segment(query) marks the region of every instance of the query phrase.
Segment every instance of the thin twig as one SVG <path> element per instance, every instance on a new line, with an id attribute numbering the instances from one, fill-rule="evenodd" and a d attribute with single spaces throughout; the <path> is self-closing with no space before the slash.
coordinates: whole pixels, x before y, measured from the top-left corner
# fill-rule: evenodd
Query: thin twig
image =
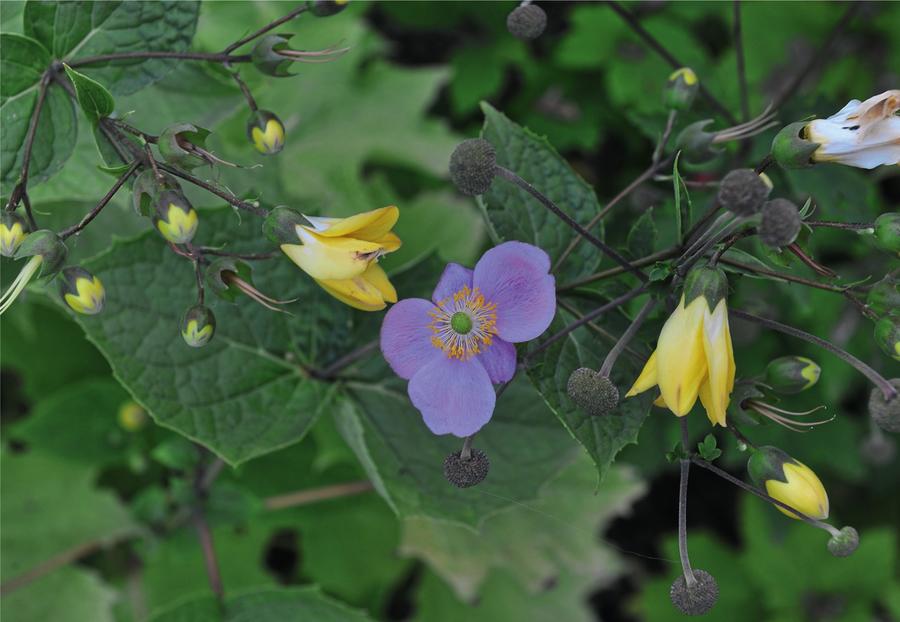
<path id="1" fill-rule="evenodd" d="M 680 459 L 680 474 L 678 516 L 678 533 L 679 555 L 685 580 L 687 586 L 691 587 L 697 582 L 690 563 L 687 545 L 687 499 L 690 464 L 690 459 Z M 681 416 L 680 420 L 682 447 L 683 452 L 688 453 L 689 438 L 686 416 Z"/>
<path id="2" fill-rule="evenodd" d="M 596 247 L 603 253 L 644 282 L 649 279 L 640 269 L 633 266 L 629 261 L 582 226 L 562 210 L 551 200 L 514 172 L 501 166 L 496 166 L 496 175 L 509 181 L 527 192 L 552 213 Z"/>
<path id="3" fill-rule="evenodd" d="M 282 17 L 277 19 L 249 35 L 233 43 L 224 49 L 222 53 L 227 55 L 247 43 L 259 37 L 286 22 L 291 20 L 304 12 L 309 8 L 305 1 L 302 5 Z"/>
<path id="4" fill-rule="evenodd" d="M 833 278 L 837 277 L 837 274 L 825 266 L 822 265 L 817 262 L 811 257 L 795 242 L 785 247 L 806 265 L 819 275 L 824 277 Z"/>
<path id="5" fill-rule="evenodd" d="M 655 307 L 658 301 L 651 297 L 640 310 L 629 326 L 606 356 L 599 370 L 600 375 L 608 378 L 617 359 L 624 349 L 632 339 L 640 328 L 646 318 Z"/>
<path id="6" fill-rule="evenodd" d="M 6 209 L 11 210 L 17 205 L 22 196 L 26 193 L 32 152 L 36 135 L 37 128 L 52 76 L 52 72 L 48 71 L 41 76 L 36 102 L 32 113 L 24 142 L 22 168 L 16 185 L 10 196 Z"/>
<path id="7" fill-rule="evenodd" d="M 738 309 L 731 308 L 728 313 L 734 317 L 756 323 L 768 328 L 800 339 L 821 347 L 843 360 L 855 368 L 881 390 L 886 400 L 896 399 L 898 393 L 896 389 L 875 370 L 846 351 L 823 339 L 797 328 L 769 319 L 760 317 Z"/>
<path id="8" fill-rule="evenodd" d="M 34 217 L 32 208 L 29 196 L 27 190 L 22 193 L 22 202 L 24 207 L 27 220 L 32 231 L 36 231 L 38 227 L 37 223 Z"/>
<path id="9" fill-rule="evenodd" d="M 232 77 L 238 85 L 250 109 L 255 113 L 258 109 L 257 104 L 249 88 L 240 76 L 238 70 L 230 71 Z"/>
<path id="10" fill-rule="evenodd" d="M 215 595 L 220 607 L 224 606 L 224 590 L 211 532 L 209 527 L 200 510 L 197 510 L 192 518 L 201 546 L 203 554 L 205 568 L 211 589 Z"/>
<path id="11" fill-rule="evenodd" d="M 614 345 L 618 342 L 618 338 L 614 335 L 606 330 L 595 322 L 591 321 L 585 325 L 610 343 Z M 564 300 L 558 299 L 558 305 L 576 318 L 580 319 L 584 316 L 578 309 Z M 642 355 L 626 344 L 624 351 L 637 362 L 643 364 L 646 360 L 646 356 Z"/>
<path id="12" fill-rule="evenodd" d="M 557 289 L 557 293 L 565 292 L 594 282 L 622 274 L 627 271 L 622 267 L 615 267 L 560 285 Z M 671 258 L 677 256 L 680 251 L 676 246 L 632 261 L 630 264 L 636 267 L 643 267 L 654 264 L 659 261 Z"/>
<path id="13" fill-rule="evenodd" d="M 206 190 L 211 193 L 225 200 L 233 206 L 265 218 L 269 211 L 259 205 L 255 205 L 237 198 L 228 192 L 206 182 L 186 172 L 174 167 L 158 162 L 157 166 L 164 171 L 180 178 Z"/>
<path id="14" fill-rule="evenodd" d="M 607 4 L 620 16 L 645 43 L 671 65 L 674 70 L 685 66 L 640 24 L 639 20 L 629 11 L 616 0 L 607 0 Z M 717 99 L 707 90 L 702 81 L 699 85 L 699 93 L 704 99 L 733 125 L 738 123 L 736 117 Z"/>
<path id="15" fill-rule="evenodd" d="M 338 373 L 359 360 L 368 356 L 378 348 L 380 341 L 376 339 L 364 345 L 359 347 L 338 359 L 322 370 L 313 374 L 315 377 L 323 379 L 333 379 Z"/>
<path id="16" fill-rule="evenodd" d="M 107 193 L 89 213 L 78 223 L 65 229 L 59 233 L 59 237 L 64 240 L 74 234 L 78 233 L 86 227 L 103 209 L 108 204 L 118 191 L 134 173 L 140 165 L 140 161 L 134 160 L 125 172 L 119 177 L 115 183 Z"/>
<path id="17" fill-rule="evenodd" d="M 264 500 L 264 506 L 266 510 L 276 510 L 306 505 L 326 500 L 359 494 L 373 490 L 373 484 L 368 481 L 357 481 L 290 493 L 269 497 Z"/>
<path id="18" fill-rule="evenodd" d="M 874 228 L 874 224 L 868 223 L 856 223 L 832 221 L 804 221 L 803 224 L 812 227 L 816 227 L 831 228 L 847 230 L 865 230 Z"/>
<path id="19" fill-rule="evenodd" d="M 162 59 L 170 59 L 191 60 L 231 64 L 238 63 L 245 63 L 253 61 L 251 55 L 236 55 L 194 52 L 154 51 L 133 51 L 92 56 L 69 60 L 67 64 L 73 68 L 94 64 L 133 60 Z"/>

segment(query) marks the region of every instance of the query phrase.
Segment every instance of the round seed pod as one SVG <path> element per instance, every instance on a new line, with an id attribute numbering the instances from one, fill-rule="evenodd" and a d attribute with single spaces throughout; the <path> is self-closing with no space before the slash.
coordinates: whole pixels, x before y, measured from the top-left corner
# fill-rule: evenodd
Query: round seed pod
<path id="1" fill-rule="evenodd" d="M 520 39 L 527 40 L 531 40 L 540 36 L 545 31 L 547 20 L 546 12 L 538 6 L 534 4 L 516 7 L 507 17 L 507 29 L 514 36 Z"/>
<path id="2" fill-rule="evenodd" d="M 670 589 L 670 599 L 677 609 L 686 615 L 696 616 L 703 615 L 713 608 L 718 599 L 719 593 L 718 585 L 714 577 L 704 570 L 693 569 L 693 573 L 696 581 L 693 586 L 688 586 L 684 576 L 680 576 L 674 581 Z"/>
<path id="3" fill-rule="evenodd" d="M 846 557 L 852 554 L 859 546 L 859 535 L 856 529 L 850 526 L 846 526 L 841 529 L 839 534 L 830 538 L 827 544 L 828 551 L 835 557 Z"/>
<path id="4" fill-rule="evenodd" d="M 478 138 L 466 140 L 459 144 L 453 152 L 450 159 L 450 176 L 452 181 L 462 193 L 471 196 L 479 195 L 488 191 L 495 176 L 496 162 L 496 152 L 493 146 L 486 140 Z"/>
<path id="5" fill-rule="evenodd" d="M 490 462 L 486 454 L 480 450 L 472 449 L 469 460 L 462 459 L 460 451 L 452 453 L 445 458 L 443 465 L 444 476 L 451 484 L 459 488 L 467 488 L 477 485 L 485 479 L 489 471 Z"/>
<path id="6" fill-rule="evenodd" d="M 868 404 L 869 411 L 875 423 L 882 429 L 889 432 L 900 433 L 900 394 L 889 401 L 885 398 L 881 389 L 875 387 L 871 392 Z M 900 391 L 900 378 L 895 378 L 888 381 L 891 385 Z"/>
<path id="7" fill-rule="evenodd" d="M 782 198 L 778 198 L 767 202 L 762 206 L 762 217 L 759 229 L 760 240 L 766 245 L 773 248 L 781 248 L 789 245 L 795 241 L 801 229 L 801 220 L 797 206 L 790 201 Z"/>
<path id="8" fill-rule="evenodd" d="M 589 368 L 578 368 L 570 375 L 567 385 L 567 392 L 569 396 L 581 410 L 592 416 L 598 416 L 606 414 L 611 411 L 619 404 L 619 392 L 617 388 L 608 378 Z"/>
<path id="9" fill-rule="evenodd" d="M 760 176 L 754 170 L 747 168 L 731 170 L 723 179 L 718 190 L 718 200 L 720 204 L 733 213 L 742 216 L 751 216 L 759 211 L 770 192 L 770 188 Z"/>

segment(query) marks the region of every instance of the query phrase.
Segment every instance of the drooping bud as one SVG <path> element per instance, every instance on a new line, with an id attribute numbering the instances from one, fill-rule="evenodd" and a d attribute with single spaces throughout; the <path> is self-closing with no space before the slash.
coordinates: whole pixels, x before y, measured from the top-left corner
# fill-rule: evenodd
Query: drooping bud
<path id="1" fill-rule="evenodd" d="M 196 348 L 202 347 L 208 343 L 214 335 L 216 322 L 214 314 L 208 307 L 201 305 L 197 305 L 188 309 L 183 318 L 181 325 L 181 334 L 183 339 L 188 346 Z"/>
<path id="2" fill-rule="evenodd" d="M 827 494 L 820 480 L 810 468 L 792 458 L 780 449 L 770 446 L 763 446 L 754 451 L 747 463 L 748 472 L 755 485 L 768 493 L 768 495 L 810 517 L 819 520 L 827 518 L 829 513 L 829 502 Z M 779 511 L 792 518 L 800 519 L 795 513 L 776 506 Z"/>
<path id="3" fill-rule="evenodd" d="M 714 148 L 715 133 L 705 131 L 706 127 L 713 123 L 713 119 L 706 119 L 688 125 L 680 132 L 676 139 L 676 149 L 681 151 L 681 156 L 686 162 L 694 164 L 701 164 L 712 160 L 721 153 L 721 149 Z"/>
<path id="4" fill-rule="evenodd" d="M 881 316 L 892 311 L 900 309 L 900 280 L 890 275 L 887 275 L 870 289 L 868 293 L 866 303 L 869 309 L 873 311 L 877 316 Z"/>
<path id="5" fill-rule="evenodd" d="M 771 149 L 771 154 L 776 162 L 783 168 L 790 169 L 804 168 L 813 166 L 812 155 L 820 145 L 807 139 L 807 122 L 799 121 L 788 125 L 778 132 L 773 141 Z"/>
<path id="6" fill-rule="evenodd" d="M 482 194 L 488 191 L 495 176 L 496 164 L 496 152 L 492 144 L 484 139 L 478 138 L 465 140 L 456 147 L 451 156 L 449 169 L 451 180 L 462 193 L 469 196 L 474 196 Z"/>
<path id="7" fill-rule="evenodd" d="M 719 301 L 727 297 L 728 291 L 728 281 L 723 270 L 706 266 L 697 266 L 690 270 L 685 280 L 684 291 L 684 304 L 686 308 L 696 297 L 703 296 L 706 300 L 710 310 L 714 309 Z"/>
<path id="8" fill-rule="evenodd" d="M 317 17 L 325 17 L 334 15 L 344 10 L 349 5 L 349 0 L 309 0 L 307 3 L 308 8 L 313 15 Z"/>
<path id="9" fill-rule="evenodd" d="M 508 15 L 506 24 L 508 32 L 519 39 L 528 40 L 536 39 L 543 33 L 546 27 L 547 21 L 546 13 L 538 6 L 534 4 L 529 4 L 517 7 Z"/>
<path id="10" fill-rule="evenodd" d="M 883 316 L 876 321 L 874 329 L 874 338 L 876 343 L 883 352 L 895 360 L 900 361 L 900 315 L 889 314 Z"/>
<path id="11" fill-rule="evenodd" d="M 297 226 L 309 225 L 309 222 L 303 215 L 291 208 L 283 206 L 278 206 L 271 210 L 265 219 L 262 226 L 262 230 L 264 234 L 268 239 L 277 244 L 296 244 L 298 240 L 298 236 L 296 230 Z"/>
<path id="12" fill-rule="evenodd" d="M 816 384 L 821 374 L 821 367 L 809 358 L 798 356 L 783 356 L 773 360 L 766 366 L 765 379 L 766 384 L 778 393 L 787 394 L 795 394 L 810 388 Z"/>
<path id="13" fill-rule="evenodd" d="M 78 313 L 86 315 L 95 315 L 102 311 L 105 301 L 105 289 L 100 279 L 80 267 L 68 267 L 61 271 L 59 288 L 60 296 L 70 309 Z"/>
<path id="14" fill-rule="evenodd" d="M 175 244 L 185 244 L 191 241 L 195 235 L 199 224 L 199 218 L 195 210 L 183 195 L 177 191 L 167 190 L 158 195 L 155 206 L 154 224 L 166 240 Z"/>
<path id="15" fill-rule="evenodd" d="M 800 231 L 802 222 L 797 205 L 786 199 L 778 198 L 773 200 L 765 202 L 762 208 L 762 216 L 759 228 L 759 237 L 764 244 L 772 248 L 781 248 L 789 245 L 795 241 Z"/>
<path id="16" fill-rule="evenodd" d="M 205 141 L 210 134 L 209 130 L 187 123 L 182 123 L 167 127 L 159 136 L 157 146 L 163 158 L 169 163 L 180 168 L 189 170 L 205 164 L 210 164 L 214 161 L 202 156 L 206 151 Z"/>
<path id="17" fill-rule="evenodd" d="M 719 187 L 717 197 L 720 204 L 726 209 L 739 216 L 750 216 L 756 213 L 761 209 L 769 194 L 771 189 L 753 169 L 744 168 L 730 171 L 723 179 Z"/>
<path id="18" fill-rule="evenodd" d="M 619 401 L 619 392 L 617 388 L 608 378 L 589 368 L 578 368 L 570 375 L 567 385 L 567 393 L 574 403 L 583 411 L 592 416 L 598 416 L 603 415 L 615 409 Z"/>
<path id="19" fill-rule="evenodd" d="M 290 49 L 289 41 L 293 34 L 272 34 L 262 37 L 253 49 L 251 56 L 254 66 L 262 73 L 275 77 L 288 77 L 293 75 L 290 70 L 294 61 L 290 58 L 278 52 L 282 50 Z"/>
<path id="20" fill-rule="evenodd" d="M 846 557 L 851 555 L 859 547 L 859 535 L 856 529 L 851 526 L 845 526 L 840 530 L 839 534 L 831 537 L 826 545 L 828 550 L 834 557 Z"/>
<path id="21" fill-rule="evenodd" d="M 44 277 L 56 274 L 62 267 L 68 252 L 66 245 L 53 231 L 42 229 L 29 234 L 21 243 L 15 255 L 16 259 L 27 257 L 41 257 L 40 276 Z"/>
<path id="22" fill-rule="evenodd" d="M 485 453 L 472 448 L 469 459 L 462 459 L 460 450 L 450 454 L 444 459 L 443 468 L 445 477 L 450 483 L 458 488 L 467 488 L 477 485 L 485 479 L 489 471 L 490 461 Z"/>
<path id="23" fill-rule="evenodd" d="M 135 213 L 145 217 L 152 217 L 159 195 L 167 190 L 181 192 L 180 185 L 174 177 L 162 172 L 158 177 L 153 170 L 147 169 L 136 177 L 132 189 L 132 202 Z"/>
<path id="24" fill-rule="evenodd" d="M 21 244 L 29 232 L 29 228 L 27 221 L 14 212 L 4 210 L 0 216 L 0 255 L 7 257 L 13 257 Z"/>
<path id="25" fill-rule="evenodd" d="M 147 413 L 140 405 L 133 401 L 127 401 L 122 404 L 119 409 L 117 418 L 120 426 L 124 429 L 130 432 L 134 432 L 140 429 L 146 424 L 147 418 Z"/>
<path id="26" fill-rule="evenodd" d="M 265 110 L 257 110 L 252 113 L 247 123 L 247 136 L 258 152 L 264 155 L 273 155 L 279 153 L 283 148 L 285 140 L 285 128 L 280 119 L 272 112 Z"/>
<path id="27" fill-rule="evenodd" d="M 894 253 L 900 256 L 900 212 L 884 213 L 878 217 L 874 224 L 874 237 L 876 245 L 883 250 Z"/>
<path id="28" fill-rule="evenodd" d="M 895 396 L 888 401 L 881 389 L 876 387 L 871 391 L 868 405 L 869 411 L 874 422 L 883 430 L 895 433 L 900 433 L 900 395 Z M 888 381 L 892 386 L 900 392 L 900 378 L 895 378 Z"/>
<path id="29" fill-rule="evenodd" d="M 683 111 L 689 109 L 699 89 L 699 81 L 694 71 L 691 68 L 683 67 L 673 72 L 668 78 L 664 94 L 664 104 L 668 109 Z"/>
<path id="30" fill-rule="evenodd" d="M 670 598 L 674 606 L 685 615 L 695 616 L 704 615 L 716 604 L 719 594 L 718 584 L 713 576 L 704 570 L 694 569 L 693 574 L 695 581 L 689 585 L 684 576 L 679 576 L 673 583 L 670 589 Z"/>

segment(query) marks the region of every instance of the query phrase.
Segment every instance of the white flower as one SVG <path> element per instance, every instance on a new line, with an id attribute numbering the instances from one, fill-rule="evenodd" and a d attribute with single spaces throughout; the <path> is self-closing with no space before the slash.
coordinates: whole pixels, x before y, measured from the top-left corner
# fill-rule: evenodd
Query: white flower
<path id="1" fill-rule="evenodd" d="M 883 165 L 900 165 L 900 117 L 896 114 L 900 106 L 900 89 L 892 89 L 863 101 L 852 100 L 837 113 L 825 119 L 817 119 L 807 125 L 804 138 L 820 145 L 811 157 L 816 162 L 833 162 L 868 169 Z"/>

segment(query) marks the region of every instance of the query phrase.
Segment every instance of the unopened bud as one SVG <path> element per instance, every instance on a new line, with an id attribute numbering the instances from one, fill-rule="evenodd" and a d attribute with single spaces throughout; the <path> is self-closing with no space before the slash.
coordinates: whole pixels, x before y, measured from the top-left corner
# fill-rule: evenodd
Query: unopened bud
<path id="1" fill-rule="evenodd" d="M 753 169 L 744 168 L 730 171 L 722 180 L 717 195 L 719 203 L 726 209 L 739 216 L 749 216 L 758 212 L 768 196 L 771 189 Z"/>
<path id="2" fill-rule="evenodd" d="M 492 144 L 483 138 L 465 140 L 456 147 L 451 156 L 449 169 L 451 180 L 462 193 L 471 196 L 479 195 L 488 191 L 495 176 L 496 164 L 496 152 Z"/>
<path id="3" fill-rule="evenodd" d="M 270 34 L 261 38 L 254 48 L 251 55 L 254 66 L 262 73 L 275 77 L 287 77 L 293 75 L 290 70 L 294 61 L 290 58 L 279 53 L 281 50 L 290 49 L 289 41 L 293 34 Z"/>
<path id="4" fill-rule="evenodd" d="M 668 109 L 683 111 L 689 109 L 699 89 L 699 81 L 694 71 L 687 67 L 682 67 L 671 74 L 668 79 L 664 93 L 664 104 Z"/>
<path id="5" fill-rule="evenodd" d="M 890 399 L 885 398 L 883 391 L 879 387 L 874 388 L 870 394 L 868 405 L 869 411 L 874 422 L 883 430 L 895 433 L 900 433 L 900 378 L 895 378 L 888 381 L 899 393 Z"/>
<path id="6" fill-rule="evenodd" d="M 4 210 L 0 216 L 0 254 L 4 257 L 13 257 L 21 244 L 28 234 L 30 228 L 25 220 L 16 213 Z"/>
<path id="7" fill-rule="evenodd" d="M 212 338 L 214 334 L 216 324 L 214 314 L 208 307 L 201 305 L 197 305 L 188 309 L 183 318 L 181 325 L 181 334 L 183 339 L 188 346 L 195 348 L 200 348 L 207 344 Z"/>
<path id="8" fill-rule="evenodd" d="M 309 0 L 307 3 L 308 8 L 313 15 L 317 17 L 325 17 L 334 15 L 344 10 L 349 5 L 349 0 Z"/>
<path id="9" fill-rule="evenodd" d="M 178 191 L 166 190 L 157 197 L 155 213 L 153 220 L 156 227 L 166 240 L 175 244 L 185 244 L 191 241 L 194 237 L 198 228 L 199 220 L 197 213 L 184 196 Z"/>
<path id="10" fill-rule="evenodd" d="M 720 154 L 721 150 L 713 146 L 713 142 L 716 137 L 715 133 L 704 131 L 707 126 L 713 123 L 713 119 L 706 119 L 688 125 L 680 132 L 676 139 L 676 149 L 681 151 L 681 156 L 687 163 L 700 164 L 710 161 Z"/>
<path id="11" fill-rule="evenodd" d="M 257 110 L 252 113 L 247 123 L 247 136 L 258 152 L 264 155 L 273 155 L 279 153 L 283 148 L 285 140 L 285 129 L 283 123 L 274 113 L 264 110 Z"/>
<path id="12" fill-rule="evenodd" d="M 831 537 L 826 545 L 828 550 L 834 557 L 846 557 L 855 552 L 859 545 L 859 535 L 856 529 L 851 526 L 845 526 L 840 530 L 839 534 Z"/>
<path id="13" fill-rule="evenodd" d="M 166 191 L 172 191 L 181 192 L 180 185 L 174 177 L 165 173 L 158 175 L 151 169 L 147 169 L 136 177 L 132 189 L 132 198 L 134 211 L 139 215 L 152 218 L 159 195 Z"/>
<path id="14" fill-rule="evenodd" d="M 810 468 L 791 457 L 780 449 L 770 446 L 763 446 L 756 449 L 749 459 L 747 466 L 748 473 L 755 484 L 773 498 L 814 519 L 826 519 L 829 513 L 829 500 L 823 485 L 817 476 Z M 792 518 L 799 519 L 798 515 L 777 505 L 779 511 Z"/>
<path id="15" fill-rule="evenodd" d="M 567 382 L 567 393 L 574 403 L 583 411 L 592 416 L 600 416 L 606 414 L 615 409 L 619 401 L 619 392 L 617 388 L 608 378 L 589 368 L 579 368 L 572 372 Z"/>
<path id="16" fill-rule="evenodd" d="M 117 417 L 120 426 L 127 431 L 132 432 L 139 430 L 146 424 L 147 417 L 147 413 L 140 405 L 133 401 L 127 401 L 120 406 Z"/>
<path id="17" fill-rule="evenodd" d="M 40 276 L 50 276 L 59 272 L 67 256 L 68 250 L 66 246 L 56 233 L 50 230 L 42 229 L 29 234 L 21 243 L 15 255 L 16 259 L 39 256 L 41 257 Z"/>
<path id="18" fill-rule="evenodd" d="M 771 154 L 775 161 L 783 168 L 790 169 L 805 168 L 813 165 L 812 155 L 820 145 L 807 139 L 807 122 L 802 121 L 790 124 L 780 130 L 773 140 Z"/>
<path id="19" fill-rule="evenodd" d="M 781 248 L 789 245 L 795 241 L 801 229 L 801 220 L 797 206 L 790 201 L 782 198 L 779 198 L 765 202 L 762 209 L 762 216 L 759 228 L 759 237 L 764 244 L 772 248 Z"/>
<path id="20" fill-rule="evenodd" d="M 163 158 L 169 163 L 180 168 L 189 170 L 210 162 L 199 155 L 193 148 L 196 147 L 205 152 L 205 141 L 210 134 L 209 130 L 187 123 L 181 123 L 167 127 L 159 136 L 157 146 Z"/>
<path id="21" fill-rule="evenodd" d="M 696 616 L 705 614 L 716 604 L 719 594 L 718 584 L 713 576 L 704 570 L 694 569 L 693 573 L 694 581 L 689 585 L 684 576 L 679 576 L 673 583 L 670 589 L 670 598 L 674 606 L 685 615 Z"/>
<path id="22" fill-rule="evenodd" d="M 793 394 L 798 393 L 814 386 L 820 377 L 821 369 L 819 365 L 810 359 L 799 356 L 784 356 L 772 360 L 766 368 L 765 383 L 777 392 L 784 394 Z"/>
<path id="23" fill-rule="evenodd" d="M 881 214 L 874 223 L 874 237 L 876 245 L 883 250 L 900 255 L 900 213 L 896 212 Z"/>
<path id="24" fill-rule="evenodd" d="M 874 338 L 876 343 L 883 352 L 895 360 L 900 361 L 900 315 L 887 314 L 883 316 L 876 321 L 874 329 Z"/>
<path id="25" fill-rule="evenodd" d="M 866 303 L 869 309 L 873 311 L 877 316 L 881 316 L 890 312 L 900 309 L 900 281 L 895 277 L 888 275 L 871 287 L 868 293 Z"/>
<path id="26" fill-rule="evenodd" d="M 296 244 L 298 240 L 298 235 L 295 228 L 299 225 L 304 225 L 308 226 L 309 222 L 298 212 L 289 207 L 279 206 L 271 210 L 265 219 L 262 226 L 262 230 L 264 234 L 268 239 L 277 244 Z"/>
<path id="27" fill-rule="evenodd" d="M 534 4 L 529 4 L 517 7 L 507 16 L 507 30 L 514 36 L 520 39 L 527 40 L 535 39 L 543 33 L 546 27 L 547 19 L 546 13 L 538 6 Z"/>
<path id="28" fill-rule="evenodd" d="M 64 302 L 75 312 L 86 315 L 95 315 L 102 311 L 105 301 L 105 289 L 100 280 L 86 270 L 80 267 L 70 267 L 62 270 L 59 288 L 60 295 Z"/>
<path id="29" fill-rule="evenodd" d="M 451 484 L 459 488 L 467 488 L 477 485 L 485 479 L 489 471 L 490 461 L 485 453 L 472 448 L 469 459 L 463 459 L 460 452 L 453 452 L 445 458 L 443 465 L 444 476 Z"/>

